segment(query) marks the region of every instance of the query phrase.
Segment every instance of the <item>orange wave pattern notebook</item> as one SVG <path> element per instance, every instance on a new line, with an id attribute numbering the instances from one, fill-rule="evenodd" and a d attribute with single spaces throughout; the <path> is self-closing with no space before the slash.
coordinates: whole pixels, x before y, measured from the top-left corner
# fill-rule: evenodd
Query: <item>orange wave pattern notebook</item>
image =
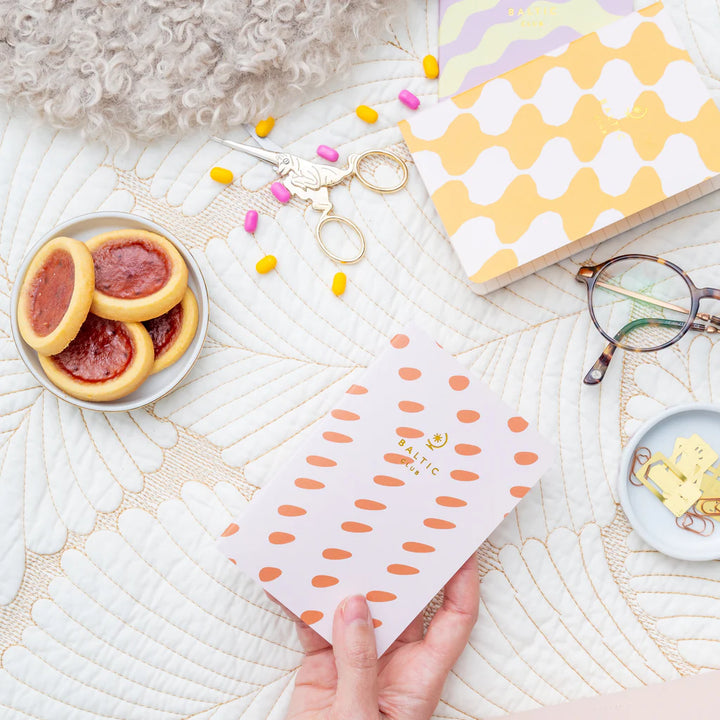
<path id="1" fill-rule="evenodd" d="M 220 549 L 243 571 L 330 641 L 333 613 L 341 599 L 359 593 L 367 596 L 376 627 L 378 653 L 384 651 L 537 481 L 553 459 L 552 448 L 532 427 L 423 332 L 413 328 L 401 332 L 319 423 L 303 446 L 290 458 L 218 540 Z"/>
<path id="2" fill-rule="evenodd" d="M 662 4 L 658 2 L 403 121 L 399 126 L 475 292 L 486 293 L 720 187 L 720 113 L 692 62 Z"/>

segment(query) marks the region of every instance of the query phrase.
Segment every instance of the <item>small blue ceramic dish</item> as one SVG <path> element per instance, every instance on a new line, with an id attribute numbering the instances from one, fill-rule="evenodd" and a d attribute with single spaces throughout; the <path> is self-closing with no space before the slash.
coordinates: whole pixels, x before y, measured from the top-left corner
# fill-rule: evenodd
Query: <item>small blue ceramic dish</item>
<path id="1" fill-rule="evenodd" d="M 675 516 L 646 487 L 632 485 L 628 479 L 636 449 L 645 446 L 653 453 L 659 451 L 670 456 L 677 437 L 689 437 L 696 433 L 720 454 L 720 406 L 705 404 L 692 404 L 671 408 L 644 424 L 633 436 L 622 454 L 617 487 L 621 504 L 632 526 L 645 542 L 666 555 L 683 560 L 706 561 L 720 558 L 720 522 L 710 521 L 714 523 L 714 529 L 709 535 L 705 536 L 678 527 Z"/>

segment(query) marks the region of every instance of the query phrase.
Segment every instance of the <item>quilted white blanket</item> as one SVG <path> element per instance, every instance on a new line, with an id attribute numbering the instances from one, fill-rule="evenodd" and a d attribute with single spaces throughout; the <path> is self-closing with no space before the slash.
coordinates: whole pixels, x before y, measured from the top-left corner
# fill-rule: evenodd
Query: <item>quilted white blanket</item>
<path id="1" fill-rule="evenodd" d="M 691 401 L 720 402 L 720 343 L 696 336 L 658 354 L 620 356 L 600 387 L 583 387 L 581 380 L 603 345 L 588 316 L 582 287 L 572 279 L 579 261 L 630 251 L 662 254 L 686 268 L 697 284 L 717 285 L 720 274 L 720 196 L 712 195 L 482 299 L 470 291 L 414 167 L 406 191 L 378 197 L 355 182 L 341 194 L 340 207 L 367 230 L 368 258 L 348 270 L 348 291 L 338 300 L 327 289 L 335 267 L 317 248 L 310 232 L 317 215 L 297 200 L 281 208 L 267 193 L 272 171 L 199 135 L 132 148 L 120 155 L 3 110 L 0 120 L 0 403 L 0 718 L 226 719 L 282 718 L 301 655 L 290 623 L 214 548 L 214 538 L 401 323 L 416 321 L 558 444 L 561 460 L 480 549 L 482 599 L 478 624 L 444 691 L 437 718 L 483 718 L 691 674 L 720 664 L 720 563 L 679 563 L 652 551 L 634 535 L 616 501 L 616 468 L 622 446 L 638 423 L 666 406 Z M 181 388 L 149 409 L 121 415 L 82 412 L 41 391 L 16 355 L 9 330 L 9 294 L 27 246 L 64 218 L 101 209 L 125 210 L 153 218 L 185 240 L 202 266 L 211 296 L 210 333 L 200 360 Z M 434 102 L 435 85 L 422 75 L 421 58 L 435 49 L 437 7 L 433 0 L 412 3 L 388 40 L 379 41 L 342 81 L 278 119 L 271 140 L 309 158 L 321 142 L 342 153 L 390 146 L 410 159 L 394 123 L 410 111 L 395 99 L 406 86 L 426 104 Z M 705 0 L 668 0 L 668 6 L 706 82 L 720 100 L 720 10 Z M 209 180 L 208 171 L 216 163 L 233 169 L 237 181 L 226 189 Z M 277 271 L 261 277 L 254 270 L 256 259 L 269 252 L 279 257 Z M 262 213 L 255 239 L 242 230 L 242 218 L 250 206 Z M 353 112 L 363 102 L 380 111 L 379 123 L 368 127 Z"/>

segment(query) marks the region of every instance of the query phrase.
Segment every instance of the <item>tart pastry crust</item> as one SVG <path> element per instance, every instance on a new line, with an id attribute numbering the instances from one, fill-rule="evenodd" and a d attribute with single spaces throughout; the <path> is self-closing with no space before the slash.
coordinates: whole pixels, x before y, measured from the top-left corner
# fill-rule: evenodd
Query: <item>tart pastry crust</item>
<path id="1" fill-rule="evenodd" d="M 17 320 L 20 332 L 25 342 L 42 355 L 58 354 L 73 340 L 86 318 L 93 299 L 94 289 L 94 270 L 92 256 L 84 243 L 68 237 L 56 237 L 41 247 L 33 258 L 26 272 L 19 295 Z"/>
<path id="2" fill-rule="evenodd" d="M 166 322 L 174 320 L 178 324 L 177 314 L 180 314 L 179 327 L 170 329 L 172 336 L 158 352 L 156 347 L 155 360 L 151 370 L 151 374 L 161 371 L 177 361 L 184 353 L 192 342 L 196 332 L 198 321 L 198 306 L 194 295 L 188 287 L 180 304 L 161 316 L 145 322 L 145 326 L 153 339 L 154 346 L 156 346 L 163 340 L 167 340 L 168 329 L 161 326 Z"/>
<path id="3" fill-rule="evenodd" d="M 110 320 L 90 314 L 74 341 L 61 353 L 52 357 L 39 355 L 40 363 L 50 381 L 69 395 L 86 401 L 108 401 L 123 397 L 136 390 L 149 375 L 154 361 L 153 343 L 143 324 Z M 109 361 L 104 362 L 103 354 L 110 355 Z M 102 379 L 103 374 L 109 375 L 107 380 Z"/>
<path id="4" fill-rule="evenodd" d="M 129 322 L 141 322 L 162 315 L 181 301 L 187 286 L 188 270 L 179 252 L 170 241 L 158 234 L 138 229 L 124 229 L 96 235 L 87 242 L 87 246 L 92 254 L 95 268 L 95 290 L 90 312 L 101 317 Z"/>

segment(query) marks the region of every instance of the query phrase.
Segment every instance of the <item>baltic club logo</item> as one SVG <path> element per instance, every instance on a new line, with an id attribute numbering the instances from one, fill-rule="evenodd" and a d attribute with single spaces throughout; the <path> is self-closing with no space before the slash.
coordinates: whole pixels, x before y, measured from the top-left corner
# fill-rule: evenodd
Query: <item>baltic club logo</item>
<path id="1" fill-rule="evenodd" d="M 418 476 L 421 471 L 429 472 L 433 475 L 438 475 L 440 471 L 439 467 L 434 464 L 432 460 L 432 453 L 436 450 L 444 447 L 448 442 L 448 434 L 439 432 L 432 435 L 421 438 L 416 446 L 412 445 L 406 440 L 402 438 L 398 441 L 398 446 L 402 448 L 404 453 L 408 456 L 403 463 L 407 470 Z"/>
<path id="2" fill-rule="evenodd" d="M 427 440 L 426 447 L 431 450 L 438 449 L 445 446 L 448 440 L 448 433 L 437 433 Z"/>
<path id="3" fill-rule="evenodd" d="M 517 8 L 512 7 L 507 10 L 508 16 L 520 18 L 520 27 L 544 27 L 544 17 L 553 16 L 558 15 L 558 7 L 538 7 L 534 8 L 530 7 L 525 8 L 521 7 Z"/>

